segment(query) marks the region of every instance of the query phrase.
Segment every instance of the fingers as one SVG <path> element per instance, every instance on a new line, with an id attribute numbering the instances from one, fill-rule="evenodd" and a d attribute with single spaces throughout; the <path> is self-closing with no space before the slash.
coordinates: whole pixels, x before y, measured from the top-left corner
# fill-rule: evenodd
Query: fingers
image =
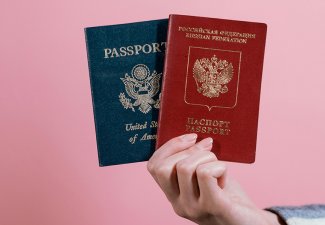
<path id="1" fill-rule="evenodd" d="M 177 152 L 174 154 L 169 156 L 158 153 L 154 159 L 150 159 L 151 163 L 152 163 L 148 168 L 149 171 L 155 179 L 161 188 L 165 193 L 167 198 L 172 201 L 179 197 L 180 193 L 183 193 L 183 196 L 189 197 L 193 196 L 193 198 L 198 195 L 198 187 L 197 182 L 195 176 L 195 170 L 197 166 L 201 163 L 208 162 L 216 158 L 214 154 L 210 152 L 212 145 L 212 140 L 210 137 L 199 142 L 184 150 L 177 149 L 177 144 L 179 147 L 179 142 L 175 142 L 169 146 L 172 150 L 169 150 L 169 154 L 173 150 Z M 166 148 L 162 151 L 168 151 L 168 145 Z"/>
<path id="2" fill-rule="evenodd" d="M 165 193 L 168 199 L 171 201 L 179 196 L 180 192 L 179 187 L 179 183 L 176 169 L 176 165 L 183 160 L 189 157 L 195 158 L 198 157 L 202 157 L 199 155 L 192 156 L 197 152 L 201 152 L 205 150 L 211 150 L 211 143 L 210 145 L 211 140 L 210 139 L 206 140 L 203 140 L 194 145 L 187 149 L 176 153 L 162 160 L 156 160 L 151 173 L 159 185 Z M 212 154 L 214 153 L 209 153 Z"/>
<path id="3" fill-rule="evenodd" d="M 148 163 L 149 165 L 153 164 L 157 161 L 159 161 L 172 155 L 188 148 L 195 144 L 197 138 L 197 134 L 195 133 L 189 133 L 191 134 L 186 134 L 173 138 L 168 141 L 158 149 L 156 150 L 151 158 Z"/>
<path id="4" fill-rule="evenodd" d="M 225 164 L 219 161 L 213 161 L 211 162 L 199 165 L 196 170 L 197 179 L 200 192 L 200 198 L 203 199 L 216 198 L 217 202 L 222 196 L 221 195 L 221 189 L 225 188 L 226 182 L 226 168 Z"/>
<path id="5" fill-rule="evenodd" d="M 162 160 L 166 158 L 169 156 L 173 155 L 178 152 L 180 152 L 186 149 L 195 144 L 197 138 L 197 134 L 195 133 L 191 133 L 189 134 L 185 134 L 171 139 L 155 151 L 151 158 L 149 160 L 147 164 L 147 168 L 157 183 L 161 186 L 155 174 L 158 172 L 160 177 L 161 176 L 166 176 L 166 174 L 165 169 L 169 170 L 163 166 L 158 167 L 158 165 L 161 165 L 164 160 Z"/>
<path id="6" fill-rule="evenodd" d="M 230 181 L 228 182 L 226 178 L 226 168 L 225 164 L 217 160 L 216 156 L 211 152 L 212 146 L 212 138 L 207 138 L 202 140 L 196 144 L 197 135 L 193 133 L 174 138 L 167 142 L 157 150 L 148 162 L 147 166 L 149 171 L 165 194 L 169 201 L 171 202 L 176 213 L 186 218 L 200 218 L 208 212 L 212 215 L 214 213 L 218 213 L 222 215 L 229 210 L 232 206 L 231 198 L 228 196 Z"/>
<path id="7" fill-rule="evenodd" d="M 156 166 L 154 166 L 154 170 L 150 172 L 154 178 L 161 188 L 165 193 L 167 198 L 171 201 L 179 196 L 179 189 L 177 176 L 176 167 L 175 168 L 176 163 L 190 156 L 190 152 L 188 150 L 184 150 L 184 151 L 179 152 L 165 159 L 160 161 L 156 161 Z"/>
<path id="8" fill-rule="evenodd" d="M 204 139 L 195 145 L 190 147 L 188 151 L 193 151 L 195 152 L 188 157 L 179 161 L 176 165 L 177 176 L 178 180 L 179 189 L 181 197 L 190 198 L 187 200 L 196 199 L 199 197 L 199 189 L 195 172 L 198 165 L 213 161 L 217 158 L 214 153 L 210 152 L 212 145 L 212 138 Z M 205 149 L 207 151 L 201 151 Z"/>

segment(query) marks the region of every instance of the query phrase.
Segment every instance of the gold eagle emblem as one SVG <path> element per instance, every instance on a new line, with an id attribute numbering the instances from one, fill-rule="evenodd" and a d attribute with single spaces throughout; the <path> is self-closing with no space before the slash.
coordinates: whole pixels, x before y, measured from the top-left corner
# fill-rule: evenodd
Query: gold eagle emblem
<path id="1" fill-rule="evenodd" d="M 156 100 L 153 99 L 155 95 L 159 92 L 160 88 L 159 82 L 161 77 L 161 73 L 158 74 L 155 70 L 151 75 L 149 69 L 146 65 L 142 64 L 137 64 L 139 65 L 134 66 L 131 72 L 131 77 L 126 73 L 124 78 L 120 78 L 125 86 L 125 90 L 129 97 L 130 97 L 136 101 L 132 102 L 131 103 L 131 99 L 127 98 L 123 92 L 119 94 L 119 99 L 121 103 L 125 109 L 131 108 L 134 113 L 135 111 L 134 107 L 139 106 L 139 111 L 146 114 L 152 109 L 152 104 L 154 108 L 159 108 L 160 103 L 159 98 Z"/>
<path id="2" fill-rule="evenodd" d="M 193 76 L 196 82 L 197 87 L 197 91 L 205 96 L 210 98 L 219 97 L 220 93 L 223 94 L 229 91 L 228 90 L 227 84 L 232 80 L 233 76 L 233 65 L 227 61 L 222 59 L 218 59 L 215 55 L 210 59 L 206 58 L 197 59 L 194 64 L 193 69 Z"/>

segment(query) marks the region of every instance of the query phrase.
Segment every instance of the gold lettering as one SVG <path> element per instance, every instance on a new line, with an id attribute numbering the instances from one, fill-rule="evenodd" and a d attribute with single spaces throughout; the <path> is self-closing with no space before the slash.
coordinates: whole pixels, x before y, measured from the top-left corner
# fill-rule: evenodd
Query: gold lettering
<path id="1" fill-rule="evenodd" d="M 221 135 L 229 135 L 230 131 L 230 121 L 217 120 L 213 120 L 204 118 L 198 118 L 198 119 L 191 117 L 187 117 L 187 122 L 185 125 L 185 131 L 188 132 L 204 133 L 208 134 Z"/>
<path id="2" fill-rule="evenodd" d="M 198 34 L 193 33 L 195 34 L 191 33 L 186 33 L 186 37 L 188 38 L 203 39 L 208 40 L 212 39 L 210 37 L 212 36 L 208 35 Z"/>
<path id="3" fill-rule="evenodd" d="M 223 30 L 219 31 L 217 30 L 199 27 L 183 27 L 179 26 L 178 29 L 179 32 L 185 32 L 185 37 L 188 38 L 194 38 L 199 39 L 212 40 L 226 42 L 230 42 L 243 44 L 247 44 L 248 40 L 249 39 L 253 39 L 257 38 L 255 33 L 250 33 L 231 31 Z M 214 36 L 209 36 L 212 35 Z"/>
<path id="4" fill-rule="evenodd" d="M 212 124 L 212 120 L 208 120 L 208 118 L 206 121 L 206 125 L 209 126 L 213 125 Z"/>

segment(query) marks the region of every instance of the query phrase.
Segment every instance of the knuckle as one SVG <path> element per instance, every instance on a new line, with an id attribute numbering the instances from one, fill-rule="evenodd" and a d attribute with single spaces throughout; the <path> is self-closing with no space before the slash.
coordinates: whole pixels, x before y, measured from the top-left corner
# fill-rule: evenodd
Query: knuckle
<path id="1" fill-rule="evenodd" d="M 148 160 L 146 167 L 149 172 L 151 172 L 153 168 L 152 163 L 149 161 Z"/>
<path id="2" fill-rule="evenodd" d="M 198 151 L 200 152 L 196 152 L 198 153 L 200 157 L 209 158 L 207 159 L 215 160 L 216 158 L 216 156 L 213 152 L 209 151 Z"/>
<path id="3" fill-rule="evenodd" d="M 210 169 L 209 169 L 203 165 L 199 165 L 196 170 L 196 173 L 198 177 L 205 178 L 209 177 L 210 171 Z"/>
<path id="4" fill-rule="evenodd" d="M 167 166 L 165 165 L 159 165 L 161 166 L 157 166 L 155 170 L 155 172 L 156 176 L 160 177 L 164 177 L 168 176 L 168 173 L 169 175 L 171 169 Z"/>
<path id="5" fill-rule="evenodd" d="M 227 168 L 226 164 L 223 162 L 218 162 L 220 163 L 220 167 L 221 167 L 226 170 Z"/>
<path id="6" fill-rule="evenodd" d="M 190 165 L 184 161 L 180 161 L 182 162 L 178 162 L 176 165 L 176 168 L 179 173 L 183 174 L 187 174 L 191 173 L 192 169 Z"/>
<path id="7" fill-rule="evenodd" d="M 186 215 L 183 209 L 178 207 L 173 206 L 174 212 L 179 216 L 185 218 L 186 216 Z"/>
<path id="8" fill-rule="evenodd" d="M 191 207 L 188 207 L 186 213 L 185 213 L 188 219 L 189 217 L 191 220 L 195 220 L 200 217 L 199 210 L 197 208 L 193 207 L 189 206 Z"/>
<path id="9" fill-rule="evenodd" d="M 153 163 L 149 160 L 147 164 L 147 169 L 152 175 L 154 172 L 154 167 L 155 167 Z"/>
<path id="10" fill-rule="evenodd" d="M 206 152 L 208 153 L 209 157 L 213 159 L 217 159 L 217 158 L 215 154 L 216 153 L 214 153 L 210 151 Z"/>

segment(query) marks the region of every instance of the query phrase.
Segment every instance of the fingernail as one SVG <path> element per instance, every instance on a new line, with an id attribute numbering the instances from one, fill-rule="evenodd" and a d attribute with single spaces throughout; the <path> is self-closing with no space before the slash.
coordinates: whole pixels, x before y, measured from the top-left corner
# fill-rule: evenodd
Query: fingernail
<path id="1" fill-rule="evenodd" d="M 212 143 L 213 143 L 213 139 L 210 137 L 204 139 L 199 143 L 200 147 L 204 148 L 211 147 Z"/>
<path id="2" fill-rule="evenodd" d="M 191 133 L 189 134 L 185 134 L 181 136 L 182 140 L 187 141 L 192 141 L 196 139 L 197 138 L 197 134 L 195 133 Z"/>

